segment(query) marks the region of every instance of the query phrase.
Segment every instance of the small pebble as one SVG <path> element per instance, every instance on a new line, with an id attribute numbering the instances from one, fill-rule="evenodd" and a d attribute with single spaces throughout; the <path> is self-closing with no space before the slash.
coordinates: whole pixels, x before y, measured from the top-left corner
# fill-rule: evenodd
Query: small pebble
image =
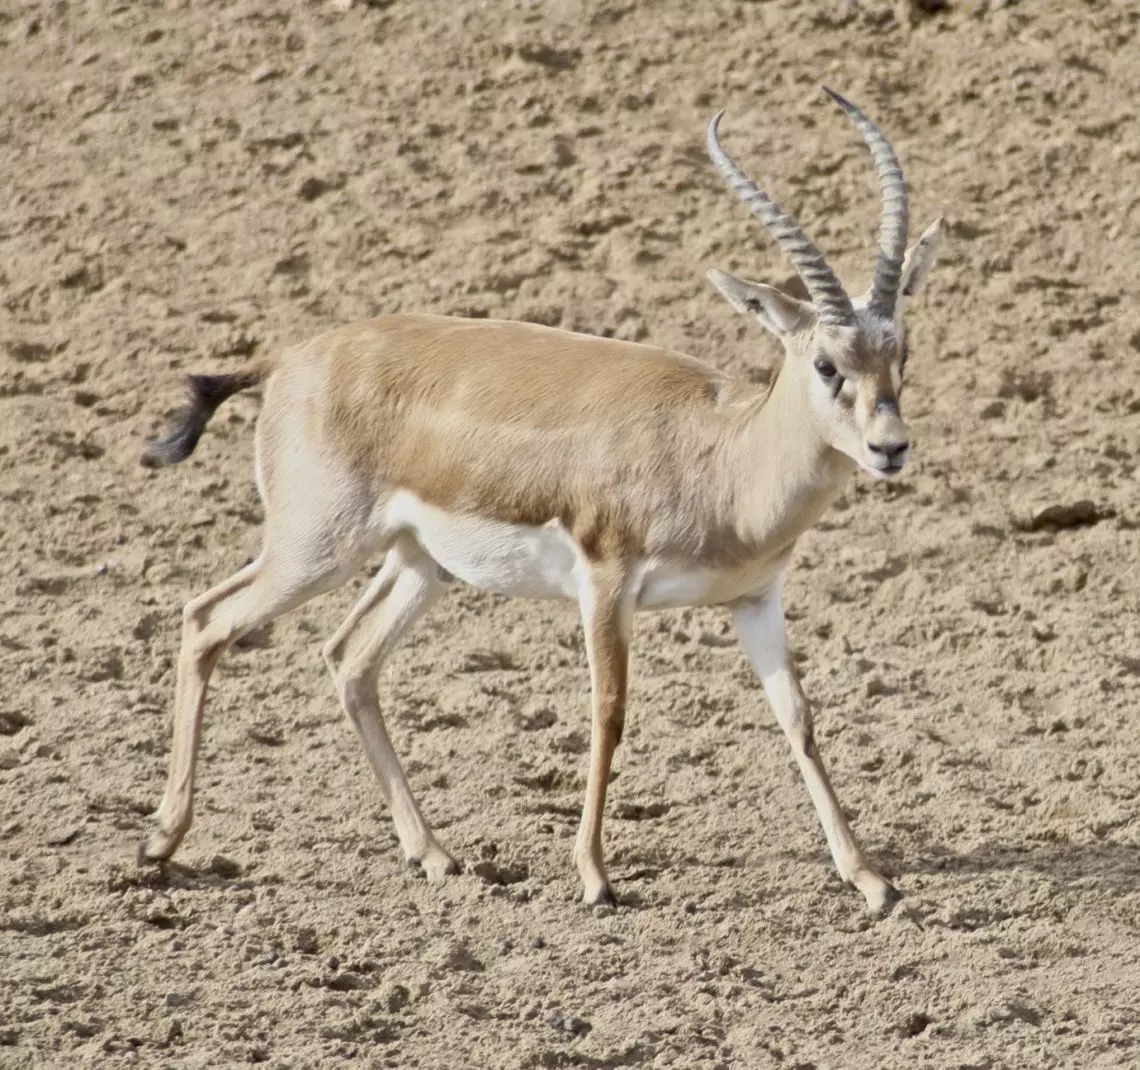
<path id="1" fill-rule="evenodd" d="M 250 81 L 256 84 L 264 82 L 280 76 L 281 73 L 279 69 L 269 64 L 263 64 L 255 69 L 250 76 Z"/>
<path id="2" fill-rule="evenodd" d="M 396 1013 L 408 1006 L 411 1001 L 411 994 L 405 985 L 395 984 L 387 991 L 385 1003 L 389 1012 Z"/>
<path id="3" fill-rule="evenodd" d="M 876 675 L 867 680 L 865 687 L 865 693 L 867 697 L 874 697 L 889 694 L 890 690 L 884 681 Z"/>
<path id="4" fill-rule="evenodd" d="M 284 744 L 284 735 L 275 725 L 251 725 L 247 730 L 247 736 L 253 741 L 266 746 L 278 747 Z"/>
<path id="5" fill-rule="evenodd" d="M 304 927 L 297 931 L 294 941 L 294 946 L 296 950 L 304 954 L 315 954 L 319 948 L 319 943 L 316 932 L 312 927 Z"/>
<path id="6" fill-rule="evenodd" d="M 210 860 L 209 871 L 215 875 L 225 879 L 234 879 L 241 876 L 242 868 L 239 863 L 222 855 L 216 855 Z"/>
<path id="7" fill-rule="evenodd" d="M 997 419 L 1005 416 L 1005 405 L 1001 400 L 996 400 L 989 403 L 981 409 L 979 415 L 981 419 Z"/>
<path id="8" fill-rule="evenodd" d="M 592 1026 L 583 1019 L 572 1016 L 564 1015 L 556 1010 L 547 1020 L 549 1025 L 556 1029 L 569 1033 L 574 1036 L 583 1037 L 592 1031 Z"/>
<path id="9" fill-rule="evenodd" d="M 302 200 L 309 201 L 313 201 L 325 193 L 331 188 L 329 184 L 323 180 L 315 176 L 311 176 L 303 181 L 298 189 L 298 194 Z"/>
<path id="10" fill-rule="evenodd" d="M 899 1031 L 902 1036 L 909 1037 L 914 1037 L 919 1035 L 926 1030 L 931 1023 L 931 1019 L 925 1013 L 913 1013 L 900 1026 Z"/>

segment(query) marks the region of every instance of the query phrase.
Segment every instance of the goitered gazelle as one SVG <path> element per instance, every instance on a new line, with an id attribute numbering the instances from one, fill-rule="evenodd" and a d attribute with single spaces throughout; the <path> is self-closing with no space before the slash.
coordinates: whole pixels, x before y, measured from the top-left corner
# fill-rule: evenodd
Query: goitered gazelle
<path id="1" fill-rule="evenodd" d="M 588 904 L 614 903 L 602 851 L 602 822 L 611 762 L 624 727 L 631 620 L 636 611 L 686 606 L 727 605 L 804 778 L 841 877 L 862 891 L 872 912 L 887 912 L 899 894 L 866 857 L 843 815 L 814 742 L 811 713 L 788 650 L 780 586 L 798 537 L 822 515 L 856 467 L 888 479 L 908 461 L 909 436 L 898 407 L 907 353 L 901 314 L 935 260 L 939 221 L 907 252 L 907 193 L 897 157 L 882 134 L 860 109 L 827 90 L 855 124 L 873 154 L 883 201 L 877 258 L 870 292 L 853 302 L 805 231 L 737 166 L 718 141 L 719 114 L 710 123 L 706 142 L 714 166 L 774 237 L 803 279 L 810 301 L 712 269 L 710 279 L 731 305 L 780 338 L 785 355 L 773 383 L 763 390 L 691 358 L 657 348 L 524 323 L 394 314 L 334 329 L 276 357 L 225 375 L 190 376 L 190 399 L 167 437 L 150 445 L 144 462 L 169 465 L 190 455 L 214 410 L 234 392 L 265 383 L 256 436 L 256 480 L 265 508 L 264 543 L 258 559 L 185 606 L 175 695 L 172 764 L 154 831 L 139 848 L 143 860 L 169 859 L 191 825 L 194 780 L 208 679 L 231 642 L 348 579 L 372 556 L 384 554 L 380 569 L 323 652 L 345 711 L 364 745 L 406 856 L 435 880 L 458 870 L 421 813 L 388 736 L 378 701 L 378 677 L 386 656 L 455 578 L 487 591 L 525 597 L 575 599 L 580 607 L 592 690 L 591 747 L 585 802 L 573 852 Z"/>

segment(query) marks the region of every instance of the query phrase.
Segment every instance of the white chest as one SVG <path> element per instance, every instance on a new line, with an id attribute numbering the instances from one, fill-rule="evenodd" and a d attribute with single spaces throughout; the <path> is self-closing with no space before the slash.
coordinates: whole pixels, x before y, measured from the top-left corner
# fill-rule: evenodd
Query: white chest
<path id="1" fill-rule="evenodd" d="M 450 574 L 476 588 L 515 597 L 577 599 L 587 564 L 581 550 L 558 520 L 539 527 L 514 525 L 468 516 L 456 516 L 426 504 L 408 491 L 394 494 L 386 510 L 385 527 L 389 533 L 406 532 L 413 535 L 426 553 Z M 647 559 L 634 564 L 634 578 L 638 588 L 637 609 L 649 609 L 723 603 L 769 586 L 783 567 L 783 557 L 730 569 L 717 569 L 676 562 Z"/>

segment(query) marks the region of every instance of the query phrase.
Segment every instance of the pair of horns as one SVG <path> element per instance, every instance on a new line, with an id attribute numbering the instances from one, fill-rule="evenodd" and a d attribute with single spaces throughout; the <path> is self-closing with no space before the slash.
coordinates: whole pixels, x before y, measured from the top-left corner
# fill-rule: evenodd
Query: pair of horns
<path id="1" fill-rule="evenodd" d="M 718 127 L 723 114 L 722 110 L 710 122 L 707 139 L 708 152 L 717 170 L 774 237 L 800 275 L 815 305 L 821 322 L 829 326 L 846 327 L 855 325 L 855 314 L 850 298 L 820 251 L 807 236 L 798 222 L 758 187 L 724 150 L 718 138 Z M 822 88 L 840 106 L 856 126 L 872 153 L 879 181 L 882 211 L 878 240 L 879 246 L 869 307 L 872 312 L 893 320 L 905 254 L 908 226 L 908 199 L 902 172 L 897 156 L 880 130 L 859 108 L 828 88 Z"/>

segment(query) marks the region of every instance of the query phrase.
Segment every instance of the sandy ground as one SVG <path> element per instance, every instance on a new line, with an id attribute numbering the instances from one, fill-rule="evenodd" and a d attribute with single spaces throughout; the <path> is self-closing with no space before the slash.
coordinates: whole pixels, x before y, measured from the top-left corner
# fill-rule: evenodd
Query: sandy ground
<path id="1" fill-rule="evenodd" d="M 4 2 L 0 7 L 0 879 L 0 1066 L 550 1067 L 1089 1068 L 1140 1066 L 1140 514 L 1136 470 L 1140 428 L 1139 7 L 1128 3 L 959 1 L 932 18 L 881 2 L 628 3 Z M 639 618 L 631 714 L 611 796 L 607 851 L 621 909 L 585 909 L 569 854 L 585 779 L 588 682 L 574 608 L 453 591 L 383 672 L 388 722 L 428 814 L 467 872 L 438 888 L 403 867 L 389 818 L 319 660 L 319 645 L 343 616 L 360 581 L 280 622 L 223 662 L 208 712 L 196 823 L 173 867 L 138 870 L 133 852 L 164 785 L 180 605 L 256 553 L 260 509 L 250 475 L 255 397 L 232 401 L 188 464 L 155 473 L 138 466 L 140 444 L 177 404 L 185 370 L 218 371 L 339 322 L 397 309 L 523 318 L 663 344 L 762 379 L 776 352 L 702 281 L 713 264 L 779 282 L 790 268 L 704 160 L 704 123 L 725 105 L 724 140 L 805 223 L 855 290 L 868 280 L 877 204 L 868 154 L 817 85 L 824 80 L 863 104 L 892 136 L 909 171 L 915 228 L 946 215 L 944 257 L 913 310 L 907 412 L 917 436 L 913 466 L 891 486 L 858 479 L 800 548 L 789 586 L 791 630 L 835 783 L 866 845 L 898 879 L 907 908 L 876 924 L 834 874 L 807 794 L 723 612 L 676 612 Z M 1084 501 L 1083 526 L 1028 530 L 1041 509 Z"/>

